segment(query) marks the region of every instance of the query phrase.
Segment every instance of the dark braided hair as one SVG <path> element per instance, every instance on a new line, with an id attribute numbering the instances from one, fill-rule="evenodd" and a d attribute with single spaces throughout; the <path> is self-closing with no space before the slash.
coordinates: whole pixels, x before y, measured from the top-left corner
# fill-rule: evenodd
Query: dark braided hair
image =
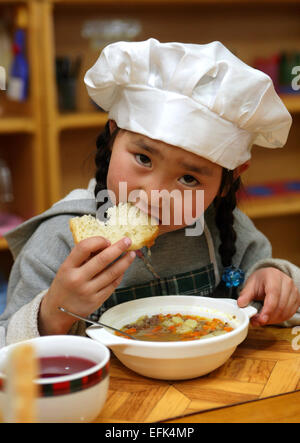
<path id="1" fill-rule="evenodd" d="M 96 184 L 94 192 L 96 199 L 99 192 L 107 189 L 107 177 L 111 155 L 111 148 L 113 144 L 119 129 L 117 126 L 113 133 L 110 132 L 109 121 L 105 124 L 104 132 L 100 133 L 96 141 L 97 152 L 95 157 L 96 171 L 95 177 L 96 179 Z M 102 204 L 105 202 L 101 202 L 97 204 L 97 209 Z"/>
<path id="2" fill-rule="evenodd" d="M 236 194 L 242 184 L 240 178 L 234 179 L 233 172 L 223 168 L 220 188 L 218 194 L 215 198 L 214 203 L 216 213 L 215 218 L 216 225 L 219 231 L 221 243 L 219 249 L 222 264 L 224 268 L 231 265 L 233 257 L 236 251 L 235 243 L 236 239 L 236 234 L 233 225 L 234 220 L 233 211 L 236 206 Z M 109 126 L 109 122 L 107 122 L 103 131 L 98 137 L 96 142 L 97 150 L 95 158 L 96 170 L 96 184 L 94 193 L 96 198 L 99 191 L 107 189 L 107 177 L 111 153 L 111 148 L 119 129 L 117 127 L 111 135 Z M 213 296 L 218 297 L 228 297 L 228 289 L 222 280 L 214 291 Z M 236 291 L 233 287 L 232 296 L 236 297 Z M 99 206 L 104 203 L 98 203 Z"/>
<path id="3" fill-rule="evenodd" d="M 241 186 L 241 180 L 239 176 L 237 179 L 234 178 L 233 171 L 223 168 L 221 184 L 218 194 L 214 200 L 215 212 L 216 210 L 215 218 L 215 222 L 220 234 L 221 243 L 219 247 L 219 251 L 222 264 L 224 268 L 232 265 L 232 260 L 236 250 L 235 244 L 236 240 L 236 233 L 233 226 L 234 220 L 233 211 L 235 208 L 237 203 L 236 194 Z M 215 289 L 213 295 L 216 297 L 229 297 L 229 290 L 221 279 L 221 281 Z M 231 296 L 236 299 L 236 288 L 232 288 Z"/>

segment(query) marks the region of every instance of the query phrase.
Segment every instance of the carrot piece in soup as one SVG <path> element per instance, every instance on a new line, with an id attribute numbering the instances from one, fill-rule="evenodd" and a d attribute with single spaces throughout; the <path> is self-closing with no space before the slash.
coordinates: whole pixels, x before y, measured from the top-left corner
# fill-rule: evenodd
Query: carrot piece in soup
<path id="1" fill-rule="evenodd" d="M 132 334 L 136 332 L 137 331 L 136 328 L 130 328 L 124 331 L 125 332 L 129 334 Z"/>
<path id="2" fill-rule="evenodd" d="M 160 325 L 156 326 L 153 330 L 152 328 L 152 333 L 156 332 L 162 329 L 162 327 L 163 326 Z"/>

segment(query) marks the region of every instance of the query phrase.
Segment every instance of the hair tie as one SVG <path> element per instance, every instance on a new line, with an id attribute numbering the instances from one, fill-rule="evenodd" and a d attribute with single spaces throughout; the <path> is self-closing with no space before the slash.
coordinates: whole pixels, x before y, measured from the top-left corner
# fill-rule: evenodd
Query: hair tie
<path id="1" fill-rule="evenodd" d="M 224 281 L 226 285 L 226 287 L 231 288 L 240 286 L 244 281 L 245 277 L 245 274 L 243 270 L 234 266 L 230 266 L 225 268 L 223 273 L 222 276 L 222 281 Z"/>

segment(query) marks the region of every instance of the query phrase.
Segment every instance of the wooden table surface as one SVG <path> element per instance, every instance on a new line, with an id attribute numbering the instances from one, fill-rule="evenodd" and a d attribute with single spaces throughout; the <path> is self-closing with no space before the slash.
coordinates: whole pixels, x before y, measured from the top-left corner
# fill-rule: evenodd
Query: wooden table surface
<path id="1" fill-rule="evenodd" d="M 205 376 L 190 380 L 176 381 L 155 380 L 141 376 L 128 369 L 112 355 L 111 364 L 110 386 L 107 401 L 96 422 L 101 423 L 153 423 L 157 422 L 178 423 L 219 422 L 300 422 L 300 348 L 300 329 L 273 327 L 254 328 L 250 327 L 248 337 L 236 350 L 230 359 L 220 368 Z"/>

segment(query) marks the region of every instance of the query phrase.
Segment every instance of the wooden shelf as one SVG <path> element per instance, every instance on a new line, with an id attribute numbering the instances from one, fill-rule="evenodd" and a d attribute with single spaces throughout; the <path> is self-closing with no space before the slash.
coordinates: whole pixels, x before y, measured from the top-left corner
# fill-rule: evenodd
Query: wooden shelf
<path id="1" fill-rule="evenodd" d="M 33 133 L 35 130 L 35 123 L 33 119 L 29 117 L 5 117 L 0 119 L 0 134 L 19 133 Z"/>
<path id="2" fill-rule="evenodd" d="M 264 218 L 297 214 L 300 214 L 300 194 L 284 196 L 276 196 L 261 198 L 250 197 L 239 202 L 238 207 L 244 212 L 251 218 Z"/>
<path id="3" fill-rule="evenodd" d="M 292 94 L 280 95 L 280 96 L 283 102 L 289 111 L 289 112 L 294 113 L 299 113 L 300 111 L 300 93 L 298 94 L 294 93 L 296 94 Z"/>
<path id="4" fill-rule="evenodd" d="M 40 37 L 41 33 L 40 16 L 40 2 L 29 0 L 16 1 L 12 0 L 0 0 L 1 14 L 7 22 L 9 34 L 12 38 L 14 27 L 14 21 L 17 16 L 17 8 L 22 6 L 27 13 L 26 38 L 26 52 L 30 75 L 28 88 L 30 93 L 25 101 L 20 102 L 12 100 L 1 90 L 1 99 L 0 134 L 1 156 L 6 162 L 11 172 L 14 198 L 9 211 L 20 216 L 24 220 L 47 209 L 45 195 L 44 162 L 45 142 L 44 131 L 45 125 L 42 113 L 45 101 L 44 88 L 44 83 L 40 81 L 40 71 L 41 67 L 40 58 Z M 0 263 L 1 271 L 7 256 L 8 244 L 4 238 L 0 236 L 0 250 L 5 252 L 0 257 Z"/>
<path id="5" fill-rule="evenodd" d="M 80 128 L 99 127 L 103 126 L 107 123 L 108 114 L 100 112 L 88 112 L 84 113 L 78 113 L 60 114 L 58 117 L 58 121 L 57 125 L 59 130 L 64 130 Z"/>
<path id="6" fill-rule="evenodd" d="M 6 238 L 0 237 L 0 250 L 4 250 L 8 249 L 8 245 L 6 240 L 4 239 Z"/>

